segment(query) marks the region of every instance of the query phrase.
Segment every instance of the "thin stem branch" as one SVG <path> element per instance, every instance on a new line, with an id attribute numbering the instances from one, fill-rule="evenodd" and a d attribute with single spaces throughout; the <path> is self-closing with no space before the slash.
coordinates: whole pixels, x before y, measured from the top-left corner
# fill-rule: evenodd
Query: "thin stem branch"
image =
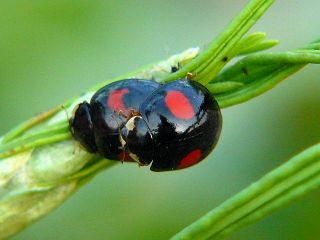
<path id="1" fill-rule="evenodd" d="M 286 204 L 293 201 L 304 194 L 319 186 L 320 182 L 320 143 L 297 155 L 287 162 L 273 171 L 269 173 L 258 181 L 223 203 L 195 222 L 177 234 L 171 239 L 204 239 L 211 238 L 215 239 L 231 233 L 241 227 L 245 225 L 261 219 L 275 210 L 282 207 Z"/>

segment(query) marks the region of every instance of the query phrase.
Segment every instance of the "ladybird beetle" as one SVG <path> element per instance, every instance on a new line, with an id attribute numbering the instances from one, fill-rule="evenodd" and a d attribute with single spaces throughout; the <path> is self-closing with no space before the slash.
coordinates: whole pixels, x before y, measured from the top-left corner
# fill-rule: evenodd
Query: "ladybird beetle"
<path id="1" fill-rule="evenodd" d="M 212 150 L 218 141 L 222 124 L 222 116 L 217 102 L 207 89 L 199 83 L 188 79 L 181 79 L 165 84 L 160 84 L 152 80 L 132 79 L 126 79 L 107 85 L 96 92 L 89 103 L 83 102 L 76 107 L 70 122 L 71 133 L 76 140 L 91 153 L 97 153 L 108 159 L 123 161 L 134 161 L 141 165 L 151 165 L 150 170 L 155 171 L 166 171 L 187 168 L 203 160 Z"/>

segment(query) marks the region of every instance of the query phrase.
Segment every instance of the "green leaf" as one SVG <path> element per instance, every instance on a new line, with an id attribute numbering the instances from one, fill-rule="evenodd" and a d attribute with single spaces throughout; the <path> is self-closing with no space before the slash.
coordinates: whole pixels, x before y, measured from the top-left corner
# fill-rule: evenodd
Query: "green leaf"
<path id="1" fill-rule="evenodd" d="M 231 90 L 234 90 L 243 86 L 244 86 L 244 83 L 233 81 L 226 81 L 222 82 L 212 83 L 207 85 L 207 89 L 213 94 L 215 94 L 227 92 Z"/>
<path id="2" fill-rule="evenodd" d="M 277 40 L 270 40 L 264 41 L 266 34 L 261 32 L 256 32 L 242 39 L 235 48 L 234 52 L 236 52 L 237 53 L 233 55 L 245 55 L 256 52 L 265 50 L 273 47 L 279 43 L 279 41 Z"/>

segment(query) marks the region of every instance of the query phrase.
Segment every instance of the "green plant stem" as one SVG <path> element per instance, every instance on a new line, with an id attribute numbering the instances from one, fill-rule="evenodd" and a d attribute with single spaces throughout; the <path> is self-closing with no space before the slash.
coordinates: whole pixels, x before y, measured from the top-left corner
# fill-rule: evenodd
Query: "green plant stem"
<path id="1" fill-rule="evenodd" d="M 208 84 L 210 90 L 216 91 L 215 97 L 218 101 L 221 108 L 232 106 L 249 100 L 269 90 L 291 75 L 300 70 L 308 63 L 320 63 L 320 51 L 315 49 L 311 49 L 308 44 L 304 49 L 294 51 L 278 53 L 255 53 L 247 56 L 241 59 L 233 65 L 225 70 L 212 80 L 211 84 Z M 215 84 L 224 82 L 229 83 L 233 83 L 232 85 L 228 84 L 231 89 L 227 89 L 223 92 L 217 92 L 214 88 Z M 237 82 L 242 83 L 242 86 L 233 84 Z"/>
<path id="2" fill-rule="evenodd" d="M 314 63 L 316 64 L 320 63 L 320 50 L 304 50 L 298 51 L 293 52 L 270 53 L 256 53 L 246 57 L 246 58 L 243 62 L 241 61 L 240 60 L 238 64 L 246 64 L 263 65 L 272 63 L 276 63 L 281 64 L 281 63 L 290 64 Z"/>
<path id="3" fill-rule="evenodd" d="M 299 197 L 309 192 L 320 185 L 320 144 L 317 144 L 297 155 L 287 162 L 262 178 L 233 197 L 223 203 L 173 237 L 172 239 L 206 239 L 210 238 L 215 239 L 229 234 L 243 226 L 256 221 L 264 217 L 274 211 L 295 200 Z"/>
<path id="4" fill-rule="evenodd" d="M 300 70 L 305 65 L 294 65 L 292 66 L 284 66 L 280 68 L 268 75 L 262 78 L 257 81 L 247 84 L 243 88 L 239 88 L 231 92 L 226 93 L 222 94 L 216 95 L 216 98 L 221 108 L 225 108 L 244 102 L 256 97 L 269 90 L 278 84 L 289 76 Z"/>
<path id="5" fill-rule="evenodd" d="M 30 142 L 26 142 L 21 144 L 14 148 L 4 152 L 0 153 L 0 159 L 3 158 L 9 157 L 28 150 L 33 149 L 33 148 L 42 146 L 47 145 L 54 143 L 61 142 L 65 140 L 70 139 L 71 137 L 70 133 L 59 133 L 61 134 L 52 135 L 54 136 L 43 137 L 39 139 L 36 139 Z"/>
<path id="6" fill-rule="evenodd" d="M 207 89 L 213 94 L 215 94 L 227 92 L 231 90 L 233 90 L 241 87 L 244 86 L 244 83 L 231 81 L 223 81 L 225 82 L 220 82 L 214 83 L 207 85 Z"/>
<path id="7" fill-rule="evenodd" d="M 258 208 L 253 211 L 245 217 L 240 220 L 235 222 L 218 233 L 214 238 L 216 239 L 220 239 L 225 237 L 239 229 L 266 217 L 268 215 L 276 211 L 277 210 L 282 208 L 294 201 L 302 197 L 312 191 L 316 189 L 320 186 L 320 180 L 319 171 L 312 176 L 302 181 L 295 185 L 291 188 L 284 192 L 285 193 L 276 198 L 271 200 L 265 204 Z"/>
<path id="8" fill-rule="evenodd" d="M 226 35 L 221 34 L 221 43 L 218 38 L 216 47 L 217 47 L 215 54 L 212 54 L 210 60 L 207 62 L 210 64 L 202 64 L 201 68 L 197 69 L 195 73 L 198 80 L 205 85 L 220 72 L 220 70 L 224 67 L 226 63 L 223 58 L 227 56 L 230 59 L 234 57 L 234 55 L 228 53 L 235 53 L 234 47 L 241 39 L 253 25 L 263 14 L 271 5 L 275 1 L 269 0 L 262 0 L 258 1 L 251 1 L 242 12 L 227 28 L 230 32 L 226 31 Z"/>
<path id="9" fill-rule="evenodd" d="M 81 179 L 81 181 L 85 181 L 86 182 L 89 178 L 93 177 L 99 172 L 120 163 L 118 161 L 112 160 L 104 159 L 99 156 L 96 160 L 91 160 L 96 162 L 95 163 L 72 175 L 55 181 L 48 181 L 40 182 L 39 181 L 38 186 L 45 187 L 50 187 L 50 186 L 54 187 L 57 185 L 61 185 L 65 184 L 74 180 Z"/>
<path id="10" fill-rule="evenodd" d="M 61 110 L 61 106 L 57 106 L 57 107 L 38 115 L 35 117 L 24 123 L 23 123 L 6 134 L 3 138 L 2 142 L 4 143 L 8 142 L 13 139 L 19 136 L 25 132 L 29 129 L 44 121 L 48 119 Z"/>
<path id="11" fill-rule="evenodd" d="M 210 79 L 212 79 L 226 63 L 226 62 L 222 60 L 226 57 L 231 58 L 227 54 L 240 40 L 244 35 L 272 4 L 275 0 L 251 0 L 248 4 L 243 10 L 229 25 L 224 32 L 213 41 L 205 51 L 195 59 L 188 64 L 183 68 L 175 73 L 170 75 L 162 80 L 166 82 L 172 81 L 176 79 L 185 77 L 189 72 L 195 74 L 195 79 L 204 84 L 204 85 L 208 83 Z M 206 71 L 201 74 L 199 73 L 206 67 Z M 209 76 L 202 76 L 206 73 Z M 222 63 L 218 64 L 220 60 Z M 204 77 L 203 79 L 200 77 Z"/>
<path id="12" fill-rule="evenodd" d="M 33 141 L 41 138 L 45 138 L 57 135 L 58 134 L 65 133 L 69 133 L 68 125 L 66 124 L 56 124 L 58 125 L 48 126 L 47 128 L 32 132 L 26 134 L 18 138 L 13 139 L 9 142 L 8 143 L 0 144 L 0 152 L 7 151 L 5 150 L 13 149 L 18 146 L 22 145 L 27 142 L 29 143 Z"/>

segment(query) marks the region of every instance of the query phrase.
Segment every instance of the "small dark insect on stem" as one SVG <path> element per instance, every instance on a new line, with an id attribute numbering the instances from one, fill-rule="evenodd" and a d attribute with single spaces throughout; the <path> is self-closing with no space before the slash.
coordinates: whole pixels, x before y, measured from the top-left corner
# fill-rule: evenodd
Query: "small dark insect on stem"
<path id="1" fill-rule="evenodd" d="M 64 105 L 61 105 L 61 107 L 64 111 L 66 115 L 66 120 L 68 126 L 69 124 L 69 118 L 70 120 L 69 115 L 67 109 Z"/>
<path id="2" fill-rule="evenodd" d="M 177 66 L 171 66 L 171 73 L 174 73 L 181 69 L 182 66 L 181 65 L 179 61 L 177 64 Z"/>
<path id="3" fill-rule="evenodd" d="M 171 66 L 171 73 L 177 72 L 179 70 L 177 66 Z"/>
<path id="4" fill-rule="evenodd" d="M 248 76 L 249 75 L 248 70 L 246 67 L 244 67 L 241 69 L 244 74 Z"/>

